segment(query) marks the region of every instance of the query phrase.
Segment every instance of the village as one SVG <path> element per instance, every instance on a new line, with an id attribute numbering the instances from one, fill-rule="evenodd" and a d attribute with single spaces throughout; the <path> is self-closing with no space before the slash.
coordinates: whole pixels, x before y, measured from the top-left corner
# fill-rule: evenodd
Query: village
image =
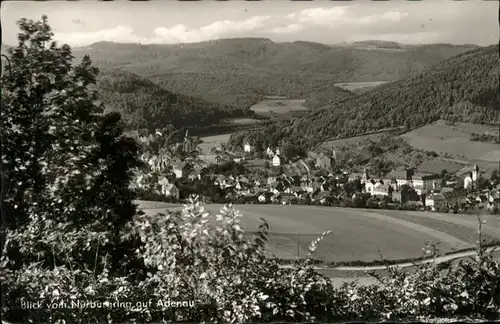
<path id="1" fill-rule="evenodd" d="M 306 205 L 317 205 L 343 207 L 415 210 L 453 213 L 475 213 L 479 211 L 494 214 L 499 214 L 500 198 L 500 179 L 496 171 L 489 175 L 483 173 L 476 163 L 457 173 L 446 172 L 436 173 L 424 172 L 415 167 L 399 168 L 393 170 L 382 177 L 372 177 L 369 169 L 349 170 L 336 165 L 337 152 L 333 149 L 331 154 L 308 152 L 306 158 L 287 162 L 278 148 L 267 147 L 264 159 L 260 159 L 260 165 L 256 166 L 251 143 L 245 143 L 240 153 L 230 153 L 222 146 L 213 148 L 216 157 L 211 160 L 203 159 L 196 147 L 200 140 L 195 137 L 189 137 L 187 130 L 182 141 L 169 146 L 169 149 L 160 149 L 158 154 L 144 153 L 141 158 L 147 167 L 139 172 L 133 185 L 139 192 L 139 199 L 173 202 L 181 202 L 192 195 L 197 195 L 205 202 L 210 203 Z M 162 136 L 158 133 L 154 136 L 144 137 L 139 140 L 147 146 Z"/>

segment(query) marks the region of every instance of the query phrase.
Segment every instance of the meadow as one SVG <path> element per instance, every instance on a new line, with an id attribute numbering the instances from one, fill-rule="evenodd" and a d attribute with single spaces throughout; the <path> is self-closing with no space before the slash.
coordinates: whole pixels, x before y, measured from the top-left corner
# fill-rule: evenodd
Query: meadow
<path id="1" fill-rule="evenodd" d="M 431 213 L 416 213 L 401 211 L 373 210 L 362 210 L 347 208 L 335 208 L 315 206 L 251 205 L 235 205 L 235 209 L 239 210 L 243 216 L 241 220 L 241 226 L 250 235 L 259 226 L 261 216 L 271 225 L 268 249 L 269 256 L 284 259 L 294 259 L 298 257 L 305 257 L 309 244 L 326 230 L 333 231 L 320 244 L 316 252 L 316 258 L 328 262 L 337 262 L 360 261 L 369 262 L 380 260 L 381 255 L 388 260 L 396 260 L 423 257 L 422 249 L 426 242 L 437 243 L 441 254 L 474 247 L 476 239 L 477 218 L 466 215 L 451 215 Z M 487 222 L 484 226 L 484 237 L 489 240 L 500 239 L 500 220 L 486 216 Z M 220 213 L 221 205 L 204 205 L 206 211 L 213 215 Z M 181 205 L 156 205 L 142 201 L 139 205 L 148 208 L 167 208 Z M 147 213 L 153 213 L 162 209 L 151 210 Z"/>
<path id="2" fill-rule="evenodd" d="M 263 100 L 256 104 L 250 107 L 250 111 L 251 110 L 260 115 L 264 116 L 268 116 L 274 114 L 289 114 L 295 112 L 307 111 L 309 109 L 304 106 L 305 100 L 303 99 L 268 99 L 270 98 Z"/>
<path id="3" fill-rule="evenodd" d="M 357 82 L 343 83 L 339 83 L 335 84 L 336 86 L 349 91 L 359 94 L 373 89 L 374 88 L 387 82 L 389 81 L 375 81 L 371 82 Z"/>
<path id="4" fill-rule="evenodd" d="M 414 148 L 429 151 L 433 151 L 439 154 L 447 154 L 457 158 L 465 159 L 466 161 L 481 160 L 487 162 L 497 162 L 500 156 L 500 149 L 498 144 L 481 142 L 471 140 L 472 133 L 478 133 L 491 132 L 495 131 L 495 127 L 491 126 L 462 123 L 454 125 L 446 125 L 440 122 L 432 124 L 428 125 L 416 129 L 402 135 L 402 137 L 408 141 Z"/>
<path id="5" fill-rule="evenodd" d="M 227 143 L 231 135 L 231 133 L 227 133 L 229 134 L 223 134 L 208 136 L 202 137 L 200 138 L 202 142 L 202 143 L 198 145 L 203 154 L 210 154 L 212 149 L 217 146 Z"/>

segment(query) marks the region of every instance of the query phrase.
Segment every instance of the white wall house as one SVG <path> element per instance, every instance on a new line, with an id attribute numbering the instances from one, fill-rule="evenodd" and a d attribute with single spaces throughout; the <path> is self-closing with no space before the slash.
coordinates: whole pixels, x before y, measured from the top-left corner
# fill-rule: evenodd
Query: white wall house
<path id="1" fill-rule="evenodd" d="M 266 149 L 266 154 L 268 157 L 272 157 L 274 154 L 273 150 L 269 147 Z"/>
<path id="2" fill-rule="evenodd" d="M 373 187 L 372 195 L 375 196 L 388 196 L 389 194 L 389 187 L 391 187 L 387 184 L 384 184 L 380 182 L 377 182 Z"/>
<path id="3" fill-rule="evenodd" d="M 244 152 L 249 153 L 252 151 L 252 147 L 249 143 L 245 143 L 244 146 Z"/>
<path id="4" fill-rule="evenodd" d="M 281 159 L 279 155 L 275 155 L 272 160 L 272 165 L 276 167 L 280 166 L 281 164 Z"/>
<path id="5" fill-rule="evenodd" d="M 473 178 L 472 174 L 468 174 L 464 179 L 464 189 L 467 189 L 472 188 L 473 182 Z"/>

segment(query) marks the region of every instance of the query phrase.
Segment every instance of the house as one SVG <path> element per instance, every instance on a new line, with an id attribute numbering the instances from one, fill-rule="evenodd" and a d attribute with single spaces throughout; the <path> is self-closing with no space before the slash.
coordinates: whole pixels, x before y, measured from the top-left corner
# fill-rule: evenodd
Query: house
<path id="1" fill-rule="evenodd" d="M 381 180 L 380 182 L 377 182 L 374 186 L 372 193 L 373 196 L 387 196 L 391 195 L 392 191 L 392 187 L 388 184 L 384 184 Z"/>
<path id="2" fill-rule="evenodd" d="M 396 190 L 392 192 L 391 197 L 394 202 L 405 203 L 409 201 L 419 201 L 420 199 L 419 195 L 417 193 L 414 189 L 407 185 L 403 185 L 399 190 Z"/>
<path id="3" fill-rule="evenodd" d="M 351 182 L 355 181 L 356 180 L 360 180 L 362 184 L 364 184 L 368 182 L 371 178 L 370 177 L 367 169 L 366 168 L 362 171 L 364 172 L 359 172 L 351 173 L 349 176 L 348 181 Z"/>
<path id="4" fill-rule="evenodd" d="M 489 202 L 493 203 L 497 203 L 497 205 L 500 201 L 500 191 L 491 191 L 489 192 L 488 193 L 488 198 Z"/>
<path id="5" fill-rule="evenodd" d="M 161 191 L 163 195 L 177 199 L 179 199 L 179 189 L 172 183 L 170 183 L 163 186 Z"/>
<path id="6" fill-rule="evenodd" d="M 417 192 L 420 195 L 428 190 L 431 190 L 440 187 L 441 180 L 441 176 L 438 174 L 429 173 L 417 172 L 412 168 L 407 168 L 403 169 L 397 169 L 390 172 L 385 178 L 395 180 L 395 184 L 396 184 L 394 189 L 398 190 L 404 185 L 408 185 L 414 188 Z"/>
<path id="7" fill-rule="evenodd" d="M 184 161 L 183 162 L 177 163 L 173 165 L 173 171 L 176 177 L 177 178 L 181 178 L 186 177 L 189 172 L 191 168 L 190 164 Z"/>
<path id="8" fill-rule="evenodd" d="M 237 156 L 238 157 L 234 157 L 233 160 L 233 161 L 237 163 L 241 163 L 244 159 L 243 157 Z"/>
<path id="9" fill-rule="evenodd" d="M 425 198 L 425 205 L 426 207 L 430 207 L 434 212 L 438 206 L 439 207 L 442 203 L 446 202 L 446 198 L 440 193 L 433 193 Z"/>
<path id="10" fill-rule="evenodd" d="M 488 202 L 488 197 L 486 195 L 482 194 L 480 195 L 478 195 L 475 200 L 476 200 L 476 202 L 484 204 L 484 203 Z"/>
<path id="11" fill-rule="evenodd" d="M 247 185 L 249 185 L 250 182 L 249 179 L 244 176 L 239 176 L 239 180 L 242 184 Z"/>
<path id="12" fill-rule="evenodd" d="M 247 142 L 245 142 L 243 149 L 245 153 L 249 153 L 251 152 L 253 147 Z"/>
<path id="13" fill-rule="evenodd" d="M 355 173 L 350 173 L 348 179 L 349 182 L 352 182 L 356 180 L 361 180 L 361 179 L 363 175 L 362 173 L 357 173 L 357 172 Z"/>
<path id="14" fill-rule="evenodd" d="M 266 197 L 263 193 L 258 196 L 258 201 L 262 203 L 266 202 Z"/>
<path id="15" fill-rule="evenodd" d="M 315 165 L 318 168 L 327 169 L 331 168 L 332 164 L 332 158 L 325 155 L 326 154 L 321 154 L 316 158 Z"/>
<path id="16" fill-rule="evenodd" d="M 323 205 L 331 202 L 332 200 L 329 192 L 324 191 L 319 193 L 314 197 L 314 201 L 318 201 L 319 203 Z"/>
<path id="17" fill-rule="evenodd" d="M 464 189 L 469 189 L 473 187 L 473 181 L 474 183 L 472 172 L 466 175 L 464 179 Z"/>
<path id="18" fill-rule="evenodd" d="M 453 192 L 454 190 L 454 188 L 448 187 L 443 187 L 440 189 L 440 193 L 441 193 L 445 194 L 443 193 Z"/>
<path id="19" fill-rule="evenodd" d="M 396 190 L 399 190 L 402 186 L 410 183 L 413 173 L 413 169 L 403 168 L 405 169 L 399 168 L 397 169 L 392 171 L 388 174 L 386 176 L 387 179 L 394 179 L 396 182 Z"/>
<path id="20" fill-rule="evenodd" d="M 281 166 L 281 162 L 282 162 L 280 157 L 279 155 L 275 155 L 272 160 L 272 165 L 276 167 L 277 167 Z"/>
<path id="21" fill-rule="evenodd" d="M 419 195 L 423 193 L 428 190 L 436 189 L 441 187 L 441 183 L 442 179 L 441 175 L 437 174 L 425 173 L 418 172 L 413 174 L 411 178 L 411 182 L 413 186 Z"/>
<path id="22" fill-rule="evenodd" d="M 269 178 L 268 176 L 267 183 L 269 185 L 270 185 L 277 182 L 277 178 L 274 176 L 270 176 Z"/>
<path id="23" fill-rule="evenodd" d="M 266 155 L 270 158 L 274 156 L 275 155 L 273 150 L 269 147 L 266 149 Z"/>

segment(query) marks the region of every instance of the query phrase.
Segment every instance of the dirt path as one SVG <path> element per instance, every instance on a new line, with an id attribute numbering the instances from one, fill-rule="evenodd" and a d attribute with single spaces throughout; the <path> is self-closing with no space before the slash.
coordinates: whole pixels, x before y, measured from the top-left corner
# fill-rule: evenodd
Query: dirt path
<path id="1" fill-rule="evenodd" d="M 330 269 L 340 271 L 366 271 L 385 270 L 387 266 L 383 265 L 378 266 L 366 266 L 362 267 L 350 266 L 328 267 L 324 266 L 316 267 L 312 267 L 317 270 Z M 438 264 L 450 261 L 474 256 L 476 253 L 476 251 L 468 251 L 464 252 L 459 252 L 443 256 L 436 257 L 435 262 Z M 391 265 L 392 267 L 403 268 L 413 267 L 414 263 L 407 262 Z M 422 264 L 429 263 L 433 262 L 433 259 L 429 259 L 416 262 L 414 264 Z M 487 253 L 500 249 L 500 245 L 495 247 L 491 247 L 486 249 Z M 282 265 L 281 268 L 294 268 L 294 265 Z"/>

